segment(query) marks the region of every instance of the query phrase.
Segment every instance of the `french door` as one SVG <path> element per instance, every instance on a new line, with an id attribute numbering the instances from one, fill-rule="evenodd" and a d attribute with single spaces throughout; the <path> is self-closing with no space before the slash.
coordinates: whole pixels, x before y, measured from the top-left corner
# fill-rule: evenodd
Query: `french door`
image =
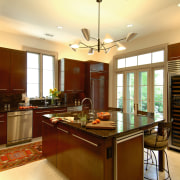
<path id="1" fill-rule="evenodd" d="M 149 90 L 150 84 L 150 80 L 149 75 L 150 77 L 149 70 L 147 69 L 143 69 L 141 70 L 137 70 L 129 71 L 125 72 L 124 83 L 125 87 L 124 88 L 125 92 L 124 105 L 124 111 L 128 113 L 133 113 L 138 110 L 145 111 L 150 111 L 149 104 L 150 95 Z"/>

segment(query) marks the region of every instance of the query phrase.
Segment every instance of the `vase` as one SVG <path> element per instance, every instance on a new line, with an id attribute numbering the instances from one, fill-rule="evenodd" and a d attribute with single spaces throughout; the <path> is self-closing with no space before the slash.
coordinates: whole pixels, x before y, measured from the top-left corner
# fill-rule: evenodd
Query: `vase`
<path id="1" fill-rule="evenodd" d="M 51 105 L 54 105 L 55 103 L 55 101 L 53 97 L 51 99 Z"/>

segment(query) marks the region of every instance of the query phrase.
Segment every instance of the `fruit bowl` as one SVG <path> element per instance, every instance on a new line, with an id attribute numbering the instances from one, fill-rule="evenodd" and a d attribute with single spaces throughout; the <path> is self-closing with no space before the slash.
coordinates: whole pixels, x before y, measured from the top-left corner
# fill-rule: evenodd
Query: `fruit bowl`
<path id="1" fill-rule="evenodd" d="M 109 112 L 98 112 L 97 115 L 98 118 L 102 120 L 109 120 L 111 115 Z"/>

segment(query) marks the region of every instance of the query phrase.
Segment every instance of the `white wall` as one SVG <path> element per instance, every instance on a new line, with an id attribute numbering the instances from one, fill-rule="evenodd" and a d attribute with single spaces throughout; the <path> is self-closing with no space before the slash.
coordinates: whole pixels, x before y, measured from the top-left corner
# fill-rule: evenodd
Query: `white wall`
<path id="1" fill-rule="evenodd" d="M 104 62 L 108 62 L 111 60 L 112 56 L 112 54 L 111 53 L 106 55 L 103 51 L 103 53 L 99 53 L 95 52 L 94 55 L 88 55 L 88 49 L 84 50 L 85 49 L 78 49 L 77 52 L 75 52 L 67 45 L 69 44 L 63 44 L 59 43 L 32 37 L 18 34 L 14 34 L 0 31 L 0 47 L 4 47 L 13 49 L 22 50 L 23 50 L 23 46 L 31 47 L 32 48 L 36 48 L 44 50 L 53 51 L 58 53 L 58 59 L 65 58 L 67 58 L 79 60 L 83 61 L 92 60 Z"/>

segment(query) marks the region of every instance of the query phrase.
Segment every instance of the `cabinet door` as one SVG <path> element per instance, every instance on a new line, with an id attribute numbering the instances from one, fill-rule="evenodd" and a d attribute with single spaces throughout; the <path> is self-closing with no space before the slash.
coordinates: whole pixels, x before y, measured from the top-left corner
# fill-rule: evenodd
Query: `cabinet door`
<path id="1" fill-rule="evenodd" d="M 50 114 L 51 112 L 51 110 L 49 109 L 45 109 L 47 110 L 33 110 L 33 138 L 39 137 L 42 136 L 42 123 L 43 117 L 42 115 L 46 114 Z"/>
<path id="2" fill-rule="evenodd" d="M 85 66 L 84 62 L 78 61 L 73 60 L 65 59 L 64 79 L 65 91 L 84 91 L 85 74 Z"/>
<path id="3" fill-rule="evenodd" d="M 26 92 L 27 80 L 27 63 L 26 52 L 13 50 L 11 52 L 11 69 L 10 67 L 11 78 L 10 82 L 11 86 L 10 85 L 11 90 L 16 91 Z"/>
<path id="4" fill-rule="evenodd" d="M 180 43 L 176 43 L 178 44 L 173 44 L 168 46 L 168 60 L 173 60 L 180 59 Z"/>
<path id="5" fill-rule="evenodd" d="M 56 168 L 56 161 L 57 145 L 57 136 L 56 127 L 54 127 L 55 125 L 49 122 L 48 121 L 47 119 L 43 117 L 42 126 L 42 144 L 43 150 L 42 148 L 43 156 L 46 157 L 49 162 L 51 162 Z"/>
<path id="6" fill-rule="evenodd" d="M 103 157 L 105 149 L 106 148 L 102 148 L 102 142 L 97 141 L 95 137 L 93 138 L 87 137 L 86 134 L 82 134 L 71 129 L 63 125 L 58 125 L 58 148 L 57 163 L 57 167 L 62 173 L 67 175 L 68 178 L 74 180 L 78 179 L 95 180 L 101 180 L 106 179 L 104 171 L 104 161 Z"/>
<path id="7" fill-rule="evenodd" d="M 119 139 L 116 139 L 115 152 L 114 159 L 115 157 L 115 179 L 120 180 L 132 180 L 130 179 L 137 180 L 143 180 L 144 178 L 143 174 L 144 170 L 144 157 L 143 159 L 144 153 L 143 136 L 143 132 L 138 132 L 138 133 L 126 136 L 125 138 L 123 135 L 123 139 L 121 136 Z"/>
<path id="8" fill-rule="evenodd" d="M 6 144 L 7 142 L 7 113 L 0 113 L 0 144 Z"/>
<path id="9" fill-rule="evenodd" d="M 4 48 L 0 48 L 0 91 L 8 91 L 9 89 L 10 83 L 9 85 L 10 79 L 10 75 L 9 71 L 10 67 L 10 52 L 9 50 Z"/>
<path id="10" fill-rule="evenodd" d="M 93 72 L 95 73 L 91 73 L 91 78 L 90 82 L 91 84 L 90 89 L 91 93 L 90 93 L 94 104 L 94 108 L 97 109 L 102 110 L 106 110 L 108 107 L 108 73 L 102 73 L 104 72 L 100 73 L 96 72 L 98 73 Z"/>

